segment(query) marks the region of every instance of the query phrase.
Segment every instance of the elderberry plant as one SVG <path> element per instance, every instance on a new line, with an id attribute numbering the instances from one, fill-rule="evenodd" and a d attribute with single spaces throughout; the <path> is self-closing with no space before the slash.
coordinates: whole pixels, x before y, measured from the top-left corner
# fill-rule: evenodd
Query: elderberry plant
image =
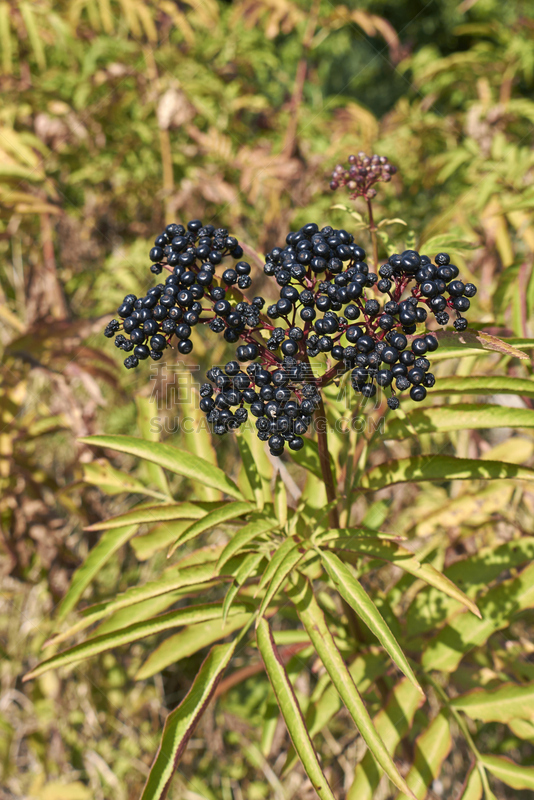
<path id="1" fill-rule="evenodd" d="M 170 224 L 157 236 L 149 255 L 152 274 L 166 273 L 165 281 L 151 288 L 143 298 L 128 294 L 118 309 L 118 318 L 106 325 L 105 336 L 114 337 L 116 346 L 129 354 L 124 361 L 126 368 L 136 368 L 143 359 L 159 360 L 167 348 L 184 355 L 193 351 L 192 329 L 201 323 L 233 345 L 241 342 L 225 368 L 211 367 L 200 390 L 200 406 L 215 433 L 221 435 L 242 425 L 253 415 L 259 440 L 268 441 L 271 454 L 280 457 L 286 444 L 294 451 L 301 449 L 315 412 L 321 405 L 321 389 L 349 371 L 354 391 L 365 398 L 374 398 L 379 390 L 388 390 L 387 404 L 392 411 L 399 407 L 398 395 L 409 390 L 411 400 L 421 402 L 435 382 L 428 356 L 440 346 L 434 328 L 448 325 L 452 312 L 456 331 L 465 331 L 468 323 L 463 315 L 469 308 L 477 287 L 458 279 L 459 271 L 443 251 L 431 258 L 412 249 L 390 255 L 387 261 L 379 266 L 377 244 L 373 238 L 372 269 L 368 266 L 366 252 L 348 231 L 311 222 L 287 234 L 285 244 L 266 253 L 263 272 L 275 282 L 278 299 L 269 304 L 259 295 L 248 302 L 242 292 L 252 287 L 251 268 L 237 239 L 225 230 L 193 219 L 185 225 Z M 384 156 L 360 154 L 348 157 L 348 166 L 336 165 L 329 188 L 346 188 L 352 201 L 360 196 L 367 201 L 371 234 L 375 232 L 371 200 L 376 196 L 375 183 L 390 181 L 397 170 Z M 322 371 L 316 357 L 323 357 Z"/>

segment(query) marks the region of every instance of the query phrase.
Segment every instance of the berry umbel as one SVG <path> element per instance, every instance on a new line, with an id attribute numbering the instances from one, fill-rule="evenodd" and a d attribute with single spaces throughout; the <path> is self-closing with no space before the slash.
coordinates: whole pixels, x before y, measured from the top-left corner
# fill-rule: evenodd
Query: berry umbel
<path id="1" fill-rule="evenodd" d="M 435 382 L 429 358 L 439 345 L 436 335 L 425 328 L 430 315 L 438 325 L 448 325 L 452 313 L 456 331 L 466 330 L 467 322 L 463 316 L 477 288 L 458 279 L 459 271 L 445 252 L 431 258 L 412 249 L 389 257 L 374 274 L 366 263 L 366 252 L 348 231 L 310 223 L 287 235 L 284 246 L 274 248 L 265 256 L 264 273 L 273 280 L 278 298 L 269 304 L 259 295 L 248 301 L 243 294 L 252 284 L 250 267 L 236 238 L 223 229 L 193 219 L 185 226 L 171 223 L 156 239 L 150 252 L 151 272 L 167 276 L 142 297 L 127 294 L 104 333 L 126 352 L 125 367 L 134 369 L 143 359 L 159 360 L 168 348 L 185 355 L 193 350 L 192 329 L 201 324 L 237 346 L 234 360 L 209 370 L 200 391 L 200 407 L 219 436 L 241 425 L 253 415 L 259 439 L 268 442 L 272 455 L 281 456 L 285 446 L 298 451 L 321 399 L 321 389 L 349 370 L 353 389 L 364 398 L 373 398 L 379 390 L 387 391 L 389 409 L 399 408 L 397 393 L 408 391 L 412 400 L 421 402 Z M 354 195 L 369 199 L 375 182 L 389 179 L 395 170 L 383 157 L 359 155 L 349 158 L 350 170 L 336 169 L 335 188 L 344 184 Z M 318 356 L 326 362 L 323 374 L 318 376 Z"/>

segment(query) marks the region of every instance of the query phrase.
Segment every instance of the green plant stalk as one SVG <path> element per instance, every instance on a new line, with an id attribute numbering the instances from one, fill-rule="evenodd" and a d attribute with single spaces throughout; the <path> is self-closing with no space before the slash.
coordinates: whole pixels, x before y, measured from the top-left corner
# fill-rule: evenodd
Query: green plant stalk
<path id="1" fill-rule="evenodd" d="M 337 500 L 337 494 L 334 479 L 331 468 L 328 445 L 328 438 L 326 428 L 327 417 L 323 401 L 321 397 L 317 410 L 318 419 L 324 421 L 324 425 L 320 424 L 317 429 L 318 437 L 318 447 L 321 470 L 325 486 L 327 497 L 327 502 L 330 504 Z M 332 528 L 339 528 L 339 513 L 336 505 L 333 505 L 329 512 L 329 522 Z"/>
<path id="2" fill-rule="evenodd" d="M 367 199 L 368 212 L 369 218 L 369 227 L 372 244 L 373 252 L 373 264 L 374 268 L 378 271 L 378 247 L 377 228 L 375 224 L 373 214 L 372 207 L 372 203 L 370 199 Z"/>

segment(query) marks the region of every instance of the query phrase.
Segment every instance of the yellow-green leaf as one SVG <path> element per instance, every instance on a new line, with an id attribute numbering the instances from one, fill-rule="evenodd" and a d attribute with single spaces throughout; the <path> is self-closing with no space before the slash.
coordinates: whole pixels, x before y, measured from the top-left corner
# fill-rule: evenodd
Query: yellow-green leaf
<path id="1" fill-rule="evenodd" d="M 203 663 L 188 694 L 177 708 L 169 714 L 166 720 L 160 745 L 144 788 L 141 800 L 160 800 L 165 797 L 175 770 L 191 736 L 199 720 L 211 699 L 224 672 L 233 655 L 237 643 L 231 643 L 214 646 Z"/>
<path id="2" fill-rule="evenodd" d="M 432 395 L 480 395 L 509 394 L 530 397 L 534 397 L 534 381 L 529 379 L 511 377 L 507 375 L 497 376 L 460 376 L 456 375 L 449 377 L 440 377 L 433 388 L 427 391 Z"/>
<path id="3" fill-rule="evenodd" d="M 250 522 L 237 531 L 228 543 L 221 554 L 216 568 L 220 571 L 226 562 L 240 551 L 248 547 L 254 539 L 268 532 L 276 530 L 277 526 L 277 522 L 266 517 L 261 517 Z"/>
<path id="4" fill-rule="evenodd" d="M 424 800 L 433 781 L 439 776 L 443 762 L 450 752 L 452 742 L 449 722 L 446 715 L 442 710 L 424 732 L 416 739 L 414 756 L 414 760 L 407 777 L 406 782 L 418 800 Z M 395 800 L 406 800 L 405 795 L 400 793 Z"/>
<path id="5" fill-rule="evenodd" d="M 479 460 L 442 455 L 423 455 L 388 461 L 374 467 L 362 476 L 360 487 L 375 491 L 397 483 L 413 481 L 485 480 L 512 479 L 519 480 L 534 481 L 534 469 L 499 461 Z"/>
<path id="6" fill-rule="evenodd" d="M 157 464 L 162 467 L 189 479 L 203 482 L 207 485 L 219 490 L 239 500 L 243 499 L 241 492 L 232 480 L 219 468 L 199 457 L 170 445 L 157 442 L 149 442 L 134 437 L 115 435 L 94 435 L 80 440 L 95 447 L 108 448 L 119 452 L 123 452 Z"/>
<path id="7" fill-rule="evenodd" d="M 534 767 L 527 767 L 516 764 L 510 759 L 506 757 L 487 755 L 483 755 L 480 759 L 482 764 L 497 778 L 507 785 L 515 789 L 521 790 L 534 789 Z"/>
<path id="8" fill-rule="evenodd" d="M 516 684 L 508 683 L 492 691 L 477 689 L 454 698 L 451 702 L 451 706 L 462 711 L 473 719 L 477 719 L 487 722 L 492 721 L 506 723 L 515 718 L 534 721 L 534 682 L 523 686 Z"/>
<path id="9" fill-rule="evenodd" d="M 498 405 L 457 403 L 459 404 L 422 408 L 410 412 L 408 420 L 418 434 L 429 433 L 441 433 L 461 430 L 478 429 L 491 429 L 500 427 L 521 428 L 534 428 L 534 410 L 523 408 L 511 408 Z M 385 429 L 383 435 L 385 439 L 401 439 L 411 437 L 412 433 L 406 423 L 398 417 L 389 416 L 386 421 Z"/>
<path id="10" fill-rule="evenodd" d="M 95 531 L 112 529 L 126 525 L 162 522 L 184 519 L 192 520 L 204 518 L 209 513 L 204 508 L 189 502 L 171 503 L 153 505 L 142 504 L 142 506 L 115 517 L 87 526 L 86 530 Z"/>
<path id="11" fill-rule="evenodd" d="M 170 548 L 169 555 L 170 557 L 178 547 L 189 541 L 204 532 L 218 525 L 240 517 L 252 511 L 252 507 L 249 503 L 241 502 L 232 502 L 215 509 L 201 519 L 195 522 L 183 532 Z"/>
<path id="12" fill-rule="evenodd" d="M 422 690 L 405 655 L 384 619 L 367 593 L 348 567 L 333 553 L 321 550 L 321 559 L 338 592 L 377 637 L 394 662 L 418 689 L 423 694 Z"/>
<path id="13" fill-rule="evenodd" d="M 388 752 L 392 757 L 395 752 L 396 747 L 411 727 L 415 712 L 424 701 L 420 693 L 405 677 L 394 688 L 385 706 L 373 719 L 373 723 Z M 354 780 L 347 794 L 347 800 L 371 800 L 380 780 L 380 772 L 369 750 L 356 767 Z"/>
<path id="14" fill-rule="evenodd" d="M 268 676 L 294 746 L 303 764 L 304 769 L 316 792 L 321 800 L 336 800 L 321 768 L 317 754 L 314 748 L 305 724 L 299 704 L 275 645 L 269 625 L 266 619 L 262 617 L 256 630 L 257 644 Z"/>

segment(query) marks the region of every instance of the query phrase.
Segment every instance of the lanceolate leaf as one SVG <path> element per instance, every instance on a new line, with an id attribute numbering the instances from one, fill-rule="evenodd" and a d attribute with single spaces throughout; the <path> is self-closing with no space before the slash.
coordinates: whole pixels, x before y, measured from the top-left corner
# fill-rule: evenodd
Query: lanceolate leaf
<path id="1" fill-rule="evenodd" d="M 237 438 L 242 464 L 254 498 L 257 506 L 260 510 L 264 508 L 264 496 L 262 482 L 258 469 L 247 440 L 244 435 L 238 435 Z"/>
<path id="2" fill-rule="evenodd" d="M 336 646 L 333 638 L 326 624 L 325 617 L 316 600 L 309 582 L 301 578 L 297 587 L 293 588 L 289 594 L 295 604 L 300 618 L 321 660 L 338 692 L 374 757 L 393 783 L 401 790 L 411 794 L 405 782 L 395 765 L 386 747 L 376 730 L 351 676 Z"/>
<path id="3" fill-rule="evenodd" d="M 240 551 L 245 549 L 255 538 L 269 531 L 275 530 L 277 526 L 276 522 L 266 517 L 262 517 L 249 523 L 235 533 L 231 540 L 230 540 L 221 554 L 217 566 L 217 570 L 220 571 L 226 562 L 232 557 Z"/>
<path id="4" fill-rule="evenodd" d="M 230 617 L 225 626 L 220 618 L 202 622 L 188 627 L 168 638 L 157 647 L 140 668 L 135 676 L 135 680 L 144 680 L 156 674 L 172 664 L 197 652 L 243 627 L 250 618 L 250 612 Z"/>
<path id="5" fill-rule="evenodd" d="M 350 560 L 350 553 L 368 556 L 389 561 L 415 577 L 419 578 L 434 587 L 463 604 L 479 617 L 480 613 L 473 601 L 468 598 L 453 582 L 430 564 L 423 563 L 417 560 L 410 551 L 395 543 L 384 539 L 372 539 L 368 537 L 356 537 L 343 534 L 351 534 L 348 528 L 346 531 L 340 530 L 340 538 L 331 542 L 340 558 L 344 560 Z"/>
<path id="6" fill-rule="evenodd" d="M 492 721 L 506 723 L 515 718 L 534 721 L 534 682 L 523 686 L 510 683 L 504 685 L 493 691 L 489 691 L 478 689 L 455 698 L 451 702 L 451 706 L 462 711 L 473 719 L 477 719 L 487 722 Z"/>
<path id="7" fill-rule="evenodd" d="M 442 764 L 450 751 L 452 743 L 449 722 L 444 712 L 440 712 L 430 725 L 416 740 L 414 761 L 406 780 L 408 785 L 418 800 L 425 799 L 434 779 L 439 776 Z M 401 793 L 395 800 L 406 800 L 405 795 Z"/>
<path id="8" fill-rule="evenodd" d="M 374 717 L 373 722 L 376 730 L 390 754 L 394 754 L 396 747 L 411 727 L 414 715 L 419 706 L 424 702 L 418 690 L 406 679 L 402 679 L 395 687 L 389 698 L 385 707 Z M 374 759 L 369 750 L 356 767 L 354 780 L 347 794 L 347 800 L 371 800 L 380 780 L 381 776 Z"/>
<path id="9" fill-rule="evenodd" d="M 241 587 L 254 572 L 264 558 L 263 553 L 251 553 L 246 555 L 239 569 L 236 573 L 233 583 L 228 590 L 223 603 L 223 624 L 226 619 L 233 602 Z"/>
<path id="10" fill-rule="evenodd" d="M 83 480 L 89 484 L 98 486 L 101 490 L 108 494 L 113 495 L 124 493 L 138 493 L 152 496 L 164 501 L 169 500 L 169 496 L 146 487 L 143 482 L 131 476 L 127 473 L 113 467 L 109 462 L 104 459 L 97 459 L 87 464 L 83 464 Z"/>
<path id="11" fill-rule="evenodd" d="M 118 549 L 134 536 L 138 525 L 130 525 L 110 530 L 103 534 L 98 543 L 90 552 L 84 563 L 77 569 L 72 578 L 70 586 L 58 609 L 58 619 L 62 620 L 75 606 L 86 588 Z"/>
<path id="12" fill-rule="evenodd" d="M 90 531 L 107 530 L 123 526 L 127 524 L 136 524 L 153 523 L 186 519 L 194 520 L 204 518 L 208 512 L 204 509 L 192 503 L 185 502 L 183 503 L 172 503 L 153 505 L 149 505 L 143 504 L 143 506 L 107 520 L 87 526 L 86 530 Z"/>
<path id="13" fill-rule="evenodd" d="M 258 614 L 261 615 L 265 612 L 275 594 L 281 587 L 286 579 L 306 553 L 306 550 L 302 547 L 295 546 L 294 548 L 288 551 L 276 570 L 269 584 L 262 600 Z"/>
<path id="14" fill-rule="evenodd" d="M 56 644 L 87 628 L 104 617 L 123 609 L 152 598 L 167 594 L 183 587 L 191 586 L 210 581 L 216 574 L 215 563 L 207 561 L 207 563 L 197 564 L 180 569 L 176 567 L 156 580 L 141 586 L 134 586 L 119 595 L 114 599 L 91 606 L 84 610 L 85 617 L 67 630 L 53 637 L 47 644 Z"/>
<path id="15" fill-rule="evenodd" d="M 521 408 L 511 408 L 498 405 L 480 404 L 457 404 L 419 409 L 410 412 L 409 417 L 410 423 L 418 434 L 427 433 L 439 433 L 469 429 L 490 429 L 498 427 L 523 428 L 534 428 L 534 410 Z M 411 437 L 412 434 L 404 421 L 397 417 L 391 416 L 387 418 L 384 434 L 384 439 L 400 439 Z"/>
<path id="16" fill-rule="evenodd" d="M 498 461 L 469 459 L 443 455 L 423 455 L 388 461 L 373 468 L 362 476 L 360 488 L 374 490 L 378 490 L 388 486 L 403 482 L 416 481 L 479 480 L 511 479 L 534 481 L 534 469 Z"/>
<path id="17" fill-rule="evenodd" d="M 449 377 L 441 377 L 434 387 L 428 390 L 430 395 L 460 395 L 464 394 L 475 395 L 512 394 L 528 397 L 534 397 L 534 381 L 528 379 L 511 377 L 507 375 L 503 376 L 455 376 Z"/>
<path id="18" fill-rule="evenodd" d="M 145 786 L 141 800 L 159 800 L 165 797 L 174 772 L 199 720 L 211 699 L 224 672 L 232 657 L 235 647 L 235 642 L 214 646 L 203 663 L 188 694 L 179 706 L 169 714 L 166 720 L 161 742 Z"/>
<path id="19" fill-rule="evenodd" d="M 481 760 L 482 764 L 496 777 L 504 783 L 515 789 L 521 790 L 534 789 L 534 767 L 527 767 L 518 765 L 511 760 L 505 757 L 486 755 L 482 755 Z"/>
<path id="20" fill-rule="evenodd" d="M 348 567 L 333 553 L 326 551 L 321 551 L 321 559 L 338 592 L 377 637 L 396 664 L 418 689 L 423 694 L 422 690 L 403 652 L 380 613 L 371 599 Z"/>
<path id="21" fill-rule="evenodd" d="M 207 515 L 193 524 L 181 534 L 178 539 L 170 549 L 169 556 L 180 546 L 213 527 L 217 525 L 239 517 L 250 512 L 252 508 L 250 504 L 241 502 L 233 502 L 224 505 L 224 507 L 215 509 Z"/>
<path id="22" fill-rule="evenodd" d="M 134 437 L 114 435 L 107 436 L 97 435 L 80 439 L 85 443 L 126 453 L 153 462 L 166 469 L 190 479 L 200 481 L 213 488 L 218 489 L 232 497 L 242 500 L 242 495 L 235 483 L 219 468 L 199 457 L 170 445 L 154 442 L 148 442 Z"/>
<path id="23" fill-rule="evenodd" d="M 68 649 L 46 660 L 25 676 L 23 680 L 27 680 L 37 677 L 50 669 L 68 665 L 108 650 L 161 632 L 176 627 L 193 624 L 221 617 L 222 607 L 221 603 L 210 603 L 172 611 L 149 620 L 136 623 L 118 631 L 95 637 Z M 245 613 L 249 608 L 242 604 L 231 609 L 233 614 Z"/>
<path id="24" fill-rule="evenodd" d="M 266 619 L 262 617 L 256 631 L 258 647 L 267 673 L 294 746 L 303 764 L 305 770 L 320 800 L 336 800 L 323 773 L 315 750 L 303 719 L 301 710 L 286 672 L 275 645 L 269 625 Z"/>
<path id="25" fill-rule="evenodd" d="M 317 692 L 317 686 L 312 695 L 305 719 L 307 728 L 311 738 L 317 735 L 339 711 L 342 704 L 336 688 L 330 680 L 328 673 L 323 676 L 325 690 L 321 693 Z M 349 672 L 359 692 L 363 694 L 370 686 L 372 682 L 386 671 L 388 665 L 382 654 L 372 653 L 363 653 L 355 657 L 348 667 Z M 295 748 L 290 748 L 283 772 L 288 772 L 292 767 L 296 758 Z M 421 693 L 417 692 L 419 698 Z"/>
<path id="26" fill-rule="evenodd" d="M 282 563 L 287 555 L 297 548 L 297 544 L 293 538 L 287 538 L 282 543 L 277 545 L 274 554 L 269 562 L 268 566 L 261 578 L 256 594 L 262 590 L 272 579 L 281 563 Z"/>
<path id="27" fill-rule="evenodd" d="M 526 608 L 534 608 L 534 564 L 532 564 L 517 577 L 504 582 L 489 591 L 478 603 L 483 618 L 479 620 L 462 612 L 455 618 L 433 639 L 426 645 L 422 658 L 422 665 L 427 670 L 442 670 L 448 672 L 454 671 L 465 653 L 487 641 L 491 634 L 509 624 L 514 613 Z"/>

